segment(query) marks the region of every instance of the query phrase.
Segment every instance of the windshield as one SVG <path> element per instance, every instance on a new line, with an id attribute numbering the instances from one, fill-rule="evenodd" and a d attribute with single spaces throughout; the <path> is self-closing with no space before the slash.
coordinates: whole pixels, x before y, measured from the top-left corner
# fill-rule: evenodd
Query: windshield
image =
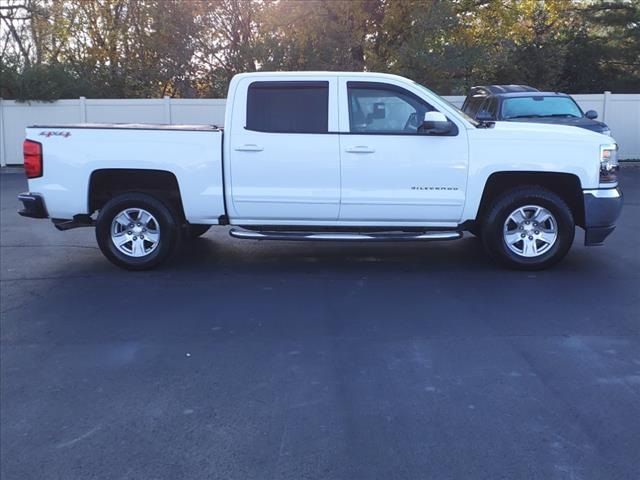
<path id="1" fill-rule="evenodd" d="M 577 105 L 574 100 L 569 97 L 555 96 L 532 96 L 530 97 L 518 97 L 504 99 L 502 105 L 502 119 L 537 117 L 582 117 L 583 113 Z"/>
<path id="2" fill-rule="evenodd" d="M 418 83 L 414 81 L 411 82 L 429 94 L 435 96 L 455 110 L 457 113 L 474 126 L 478 126 L 480 123 L 468 115 L 458 107 L 452 103 L 429 89 Z"/>

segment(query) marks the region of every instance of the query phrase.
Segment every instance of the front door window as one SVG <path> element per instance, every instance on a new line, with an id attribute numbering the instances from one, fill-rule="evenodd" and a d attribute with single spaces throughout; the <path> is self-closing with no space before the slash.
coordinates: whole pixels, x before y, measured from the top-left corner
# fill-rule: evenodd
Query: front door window
<path id="1" fill-rule="evenodd" d="M 416 134 L 418 129 L 422 125 L 425 113 L 434 109 L 413 94 L 401 88 L 390 85 L 382 85 L 375 83 L 348 82 L 350 132 L 354 133 L 391 134 Z"/>

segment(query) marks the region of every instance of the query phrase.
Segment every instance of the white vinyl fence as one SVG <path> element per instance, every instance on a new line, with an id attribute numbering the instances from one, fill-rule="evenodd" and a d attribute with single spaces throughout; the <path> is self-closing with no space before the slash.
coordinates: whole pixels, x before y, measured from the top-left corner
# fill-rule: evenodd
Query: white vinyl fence
<path id="1" fill-rule="evenodd" d="M 172 124 L 208 124 L 223 125 L 225 105 L 225 99 L 174 99 L 167 97 L 160 99 L 88 99 L 82 98 L 71 100 L 61 100 L 54 102 L 31 102 L 23 103 L 0 99 L 0 165 L 19 165 L 23 163 L 22 154 L 22 143 L 26 126 L 37 124 L 91 123 L 149 123 Z M 620 146 L 620 159 L 640 159 L 640 94 L 615 94 L 606 92 L 602 94 L 573 95 L 584 111 L 593 109 L 598 112 L 600 119 L 609 125 L 613 136 Z M 461 107 L 463 96 L 444 97 L 454 104 Z"/>

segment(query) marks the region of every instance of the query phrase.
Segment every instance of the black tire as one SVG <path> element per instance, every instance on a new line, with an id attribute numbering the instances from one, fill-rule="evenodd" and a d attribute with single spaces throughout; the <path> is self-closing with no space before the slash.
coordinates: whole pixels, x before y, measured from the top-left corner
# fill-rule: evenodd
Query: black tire
<path id="1" fill-rule="evenodd" d="M 203 235 L 210 229 L 211 225 L 201 224 L 188 224 L 185 229 L 185 236 L 190 239 L 194 239 L 199 237 Z"/>
<path id="2" fill-rule="evenodd" d="M 542 187 L 534 186 L 527 186 L 511 190 L 501 195 L 490 205 L 482 222 L 482 240 L 486 251 L 493 259 L 510 268 L 522 270 L 540 270 L 548 268 L 557 263 L 565 257 L 573 242 L 575 234 L 575 225 L 572 213 L 565 201 L 558 195 Z M 525 257 L 515 253 L 507 246 L 503 230 L 509 215 L 517 209 L 529 205 L 535 205 L 547 209 L 553 216 L 556 222 L 557 236 L 555 242 L 548 250 L 538 256 L 532 257 Z"/>
<path id="3" fill-rule="evenodd" d="M 166 260 L 175 250 L 180 238 L 179 223 L 170 209 L 162 202 L 149 194 L 139 193 L 125 193 L 117 196 L 108 201 L 100 210 L 96 224 L 96 236 L 99 247 L 106 258 L 119 267 L 131 270 L 146 270 L 154 268 Z M 120 251 L 113 242 L 111 236 L 111 230 L 115 217 L 126 209 L 137 209 L 143 209 L 150 213 L 157 221 L 159 228 L 157 247 L 148 254 L 138 257 L 129 256 Z"/>

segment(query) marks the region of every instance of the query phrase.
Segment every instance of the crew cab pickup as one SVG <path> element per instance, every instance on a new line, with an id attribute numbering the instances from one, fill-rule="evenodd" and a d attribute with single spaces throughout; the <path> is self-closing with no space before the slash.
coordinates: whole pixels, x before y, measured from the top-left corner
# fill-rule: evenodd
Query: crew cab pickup
<path id="1" fill-rule="evenodd" d="M 95 226 L 97 242 L 105 256 L 116 265 L 135 270 L 153 268 L 168 258 L 182 240 L 203 234 L 210 226 L 229 225 L 232 237 L 254 240 L 368 241 L 419 241 L 457 239 L 467 230 L 481 239 L 489 256 L 511 268 L 543 269 L 563 259 L 573 242 L 576 224 L 584 229 L 586 245 L 599 245 L 612 232 L 623 203 L 617 180 L 617 146 L 609 136 L 567 126 L 521 123 L 475 121 L 425 87 L 399 76 L 371 73 L 303 72 L 237 74 L 230 83 L 224 126 L 111 124 L 43 125 L 28 127 L 23 153 L 30 192 L 20 195 L 23 217 L 50 218 L 60 231 L 80 226 Z"/>

